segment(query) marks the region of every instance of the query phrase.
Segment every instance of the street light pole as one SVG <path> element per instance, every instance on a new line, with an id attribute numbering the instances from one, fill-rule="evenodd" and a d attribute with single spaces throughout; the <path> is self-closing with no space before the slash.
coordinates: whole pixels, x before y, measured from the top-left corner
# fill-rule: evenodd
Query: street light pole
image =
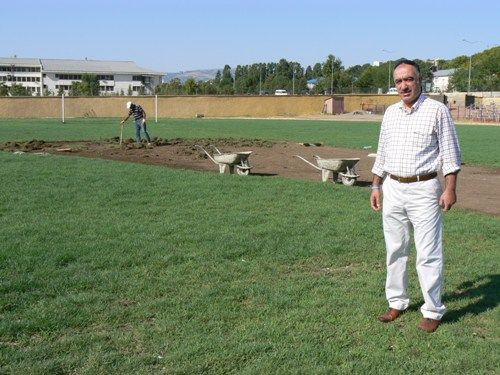
<path id="1" fill-rule="evenodd" d="M 471 63 L 472 55 L 473 54 L 469 55 L 469 61 L 468 78 L 468 92 L 467 90 L 468 94 L 470 92 L 471 80 Z"/>
<path id="2" fill-rule="evenodd" d="M 389 60 L 388 76 L 388 92 L 389 92 L 391 84 L 391 61 Z"/>
<path id="3" fill-rule="evenodd" d="M 387 92 L 389 92 L 391 85 L 391 62 L 389 59 L 388 64 L 389 62 L 388 75 L 388 87 Z M 389 53 L 393 53 L 396 51 L 391 51 L 384 49 L 382 49 L 382 52 Z"/>
<path id="4" fill-rule="evenodd" d="M 261 73 L 262 67 L 260 63 L 259 66 L 259 95 L 262 95 L 262 71 Z"/>
<path id="5" fill-rule="evenodd" d="M 471 70 L 472 56 L 472 52 L 469 56 L 469 63 L 468 80 L 468 88 L 467 92 L 469 93 L 470 92 L 471 82 Z M 470 41 L 466 39 L 462 39 L 463 42 L 466 42 L 470 44 L 474 44 L 480 41 Z"/>
<path id="6" fill-rule="evenodd" d="M 332 58 L 331 73 L 331 94 L 333 97 L 333 76 L 334 62 L 333 55 Z"/>

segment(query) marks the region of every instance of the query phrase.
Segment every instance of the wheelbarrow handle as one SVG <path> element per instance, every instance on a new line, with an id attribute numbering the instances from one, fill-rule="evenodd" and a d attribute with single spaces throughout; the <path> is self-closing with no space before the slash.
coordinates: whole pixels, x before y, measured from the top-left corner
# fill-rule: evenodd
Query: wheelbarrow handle
<path id="1" fill-rule="evenodd" d="M 210 145 L 211 147 L 215 149 L 218 154 L 222 154 L 219 150 L 215 145 Z"/>
<path id="2" fill-rule="evenodd" d="M 216 162 L 213 158 L 202 146 L 198 145 L 195 144 L 194 146 L 202 150 L 210 159 L 211 160 L 216 164 L 220 164 Z"/>
<path id="3" fill-rule="evenodd" d="M 316 169 L 321 171 L 323 169 L 319 167 L 310 162 L 304 158 L 298 155 L 293 155 L 296 157 L 302 160 Z"/>

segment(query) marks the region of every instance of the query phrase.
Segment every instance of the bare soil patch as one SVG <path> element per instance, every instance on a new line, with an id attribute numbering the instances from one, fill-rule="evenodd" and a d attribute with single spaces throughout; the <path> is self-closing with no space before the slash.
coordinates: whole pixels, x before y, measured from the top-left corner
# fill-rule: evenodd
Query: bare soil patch
<path id="1" fill-rule="evenodd" d="M 289 142 L 274 142 L 258 140 L 206 139 L 155 139 L 152 147 L 136 146 L 132 139 L 126 139 L 120 147 L 118 137 L 100 141 L 69 141 L 47 142 L 36 140 L 25 142 L 7 142 L 0 145 L 0 149 L 15 152 L 32 152 L 80 156 L 166 166 L 170 168 L 178 168 L 219 173 L 218 166 L 194 145 L 198 144 L 211 153 L 210 145 L 215 145 L 222 153 L 231 152 L 253 151 L 247 161 L 252 167 L 250 175 L 242 178 L 249 178 L 253 175 L 271 177 L 276 176 L 299 179 L 312 180 L 322 183 L 320 172 L 293 155 L 299 155 L 314 163 L 313 154 L 325 158 L 361 158 L 356 167 L 359 178 L 354 186 L 367 189 L 367 207 L 372 166 L 375 158 L 368 156 L 373 151 L 329 147 L 319 144 L 305 144 Z M 500 216 L 500 168 L 480 167 L 463 165 L 459 177 L 457 206 L 463 208 Z"/>

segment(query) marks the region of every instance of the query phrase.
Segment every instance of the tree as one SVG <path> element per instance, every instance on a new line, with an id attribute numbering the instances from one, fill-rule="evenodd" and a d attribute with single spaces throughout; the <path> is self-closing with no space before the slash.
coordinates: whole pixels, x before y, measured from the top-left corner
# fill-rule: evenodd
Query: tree
<path id="1" fill-rule="evenodd" d="M 69 95 L 72 96 L 84 96 L 82 84 L 81 82 L 73 81 L 69 91 Z"/>
<path id="2" fill-rule="evenodd" d="M 235 94 L 239 94 L 246 93 L 248 88 L 248 84 L 247 80 L 248 76 L 248 68 L 247 66 L 243 66 L 237 65 L 234 75 L 234 82 Z"/>
<path id="3" fill-rule="evenodd" d="M 315 63 L 312 70 L 312 78 L 318 78 L 323 77 L 322 65 L 319 63 Z"/>
<path id="4" fill-rule="evenodd" d="M 31 94 L 26 87 L 25 87 L 20 84 L 12 84 L 12 85 L 9 90 L 10 95 L 13 96 L 31 96 Z"/>
<path id="5" fill-rule="evenodd" d="M 462 55 L 457 57 L 456 57 L 451 60 L 448 61 L 443 64 L 442 69 L 446 69 L 457 68 L 462 67 L 468 64 L 469 59 L 468 56 Z"/>
<path id="6" fill-rule="evenodd" d="M 165 95 L 180 95 L 183 93 L 184 89 L 182 84 L 179 78 L 174 78 L 169 81 L 170 82 L 160 84 L 155 88 L 155 92 L 156 94 Z"/>
<path id="7" fill-rule="evenodd" d="M 375 79 L 375 71 L 376 73 L 375 67 L 369 66 L 368 67 L 362 70 L 360 75 L 357 81 L 357 86 L 363 94 L 364 93 L 372 93 L 375 88 L 376 88 Z"/>
<path id="8" fill-rule="evenodd" d="M 70 96 L 99 96 L 99 81 L 97 76 L 93 74 L 88 74 L 86 73 L 82 75 L 81 81 L 73 81 L 70 90 Z"/>
<path id="9" fill-rule="evenodd" d="M 7 86 L 2 82 L 0 82 L 0 96 L 8 96 L 9 92 L 9 90 Z"/>
<path id="10" fill-rule="evenodd" d="M 313 74 L 313 71 L 310 65 L 308 66 L 307 67 L 305 71 L 305 76 L 307 80 L 309 80 L 315 78 Z"/>
<path id="11" fill-rule="evenodd" d="M 216 73 L 215 77 L 214 78 L 214 83 L 218 88 L 220 85 L 220 83 L 222 79 L 222 75 L 220 70 L 219 69 Z"/>
<path id="12" fill-rule="evenodd" d="M 320 77 L 321 78 L 317 78 L 317 82 L 311 91 L 312 94 L 317 95 L 324 95 L 326 90 L 325 85 L 326 82 L 325 82 L 324 78 Z"/>
<path id="13" fill-rule="evenodd" d="M 198 86 L 195 80 L 191 77 L 187 79 L 184 85 L 184 90 L 185 94 L 190 95 L 194 95 L 198 94 Z"/>
<path id="14" fill-rule="evenodd" d="M 290 65 L 291 70 L 292 74 L 292 93 L 297 94 L 299 94 L 307 89 L 307 79 L 305 78 L 304 71 L 299 62 L 291 62 Z"/>
<path id="15" fill-rule="evenodd" d="M 398 60 L 391 60 L 374 67 L 370 64 L 358 65 L 345 69 L 340 59 L 330 53 L 324 62 L 310 65 L 304 70 L 299 63 L 282 59 L 277 62 L 259 63 L 248 65 L 238 65 L 232 73 L 230 65 L 225 65 L 223 70 L 218 70 L 213 80 L 204 82 L 189 81 L 183 84 L 178 80 L 173 80 L 156 88 L 156 93 L 172 95 L 178 95 L 183 93 L 208 95 L 221 94 L 225 95 L 238 94 L 259 94 L 259 90 L 266 92 L 273 92 L 277 89 L 285 89 L 290 92 L 301 93 L 307 90 L 307 80 L 316 78 L 317 82 L 311 93 L 316 94 L 325 94 L 331 91 L 333 80 L 333 92 L 338 93 L 377 93 L 380 88 L 385 92 L 387 85 L 394 86 L 392 78 L 394 67 Z M 498 61 L 500 61 L 500 47 L 495 47 L 473 56 L 471 87 L 478 90 L 500 90 Z M 467 90 L 469 56 L 459 56 L 449 61 L 443 60 L 436 61 L 416 60 L 419 65 L 424 84 L 432 79 L 434 70 L 455 68 L 457 71 L 451 81 L 455 88 L 463 91 Z M 128 95 L 133 95 L 130 86 Z"/>
<path id="16" fill-rule="evenodd" d="M 84 95 L 93 96 L 99 96 L 99 80 L 96 74 L 90 74 L 84 73 L 81 80 Z"/>
<path id="17" fill-rule="evenodd" d="M 213 82 L 214 81 L 209 81 L 201 82 L 202 81 L 198 82 L 198 86 L 199 88 L 200 94 L 205 95 L 213 95 L 217 94 L 217 89 Z"/>
<path id="18" fill-rule="evenodd" d="M 457 69 L 450 80 L 450 89 L 458 91 L 467 91 L 469 78 L 469 63 L 471 72 L 470 91 L 500 91 L 499 67 L 500 55 L 500 47 L 494 47 L 474 55 L 469 58 L 462 56 L 458 57 L 453 60 Z"/>
<path id="19" fill-rule="evenodd" d="M 336 58 L 334 55 L 330 54 L 327 59 L 322 65 L 322 77 L 330 82 L 329 88 L 328 92 L 332 92 L 332 84 L 333 86 L 333 90 L 335 93 L 335 88 L 338 88 L 340 73 L 343 69 L 343 67 L 340 59 Z"/>
<path id="20" fill-rule="evenodd" d="M 357 92 L 357 83 L 362 73 L 363 69 L 370 64 L 366 64 L 366 66 L 356 65 L 349 68 L 345 71 L 349 78 L 349 80 L 351 84 L 351 93 Z"/>
<path id="21" fill-rule="evenodd" d="M 231 74 L 231 69 L 229 65 L 225 65 L 223 71 L 222 70 L 222 75 L 219 86 L 219 93 L 224 94 L 232 94 L 234 93 L 233 86 L 233 82 L 234 82 L 233 78 Z"/>
<path id="22" fill-rule="evenodd" d="M 353 88 L 354 82 L 350 74 L 344 70 L 341 70 L 339 74 L 338 86 L 338 93 L 343 94 L 347 93 L 351 93 L 353 92 Z"/>

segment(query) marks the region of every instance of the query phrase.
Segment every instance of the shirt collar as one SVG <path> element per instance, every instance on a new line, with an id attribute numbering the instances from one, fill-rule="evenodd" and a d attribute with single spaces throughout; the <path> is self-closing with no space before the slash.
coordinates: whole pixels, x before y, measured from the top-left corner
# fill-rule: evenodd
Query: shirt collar
<path id="1" fill-rule="evenodd" d="M 419 97 L 417 100 L 412 106 L 410 109 L 407 109 L 402 100 L 400 101 L 399 106 L 400 109 L 409 114 L 413 113 L 413 112 L 417 111 L 420 106 L 424 101 L 427 98 L 422 94 L 421 93 Z"/>

